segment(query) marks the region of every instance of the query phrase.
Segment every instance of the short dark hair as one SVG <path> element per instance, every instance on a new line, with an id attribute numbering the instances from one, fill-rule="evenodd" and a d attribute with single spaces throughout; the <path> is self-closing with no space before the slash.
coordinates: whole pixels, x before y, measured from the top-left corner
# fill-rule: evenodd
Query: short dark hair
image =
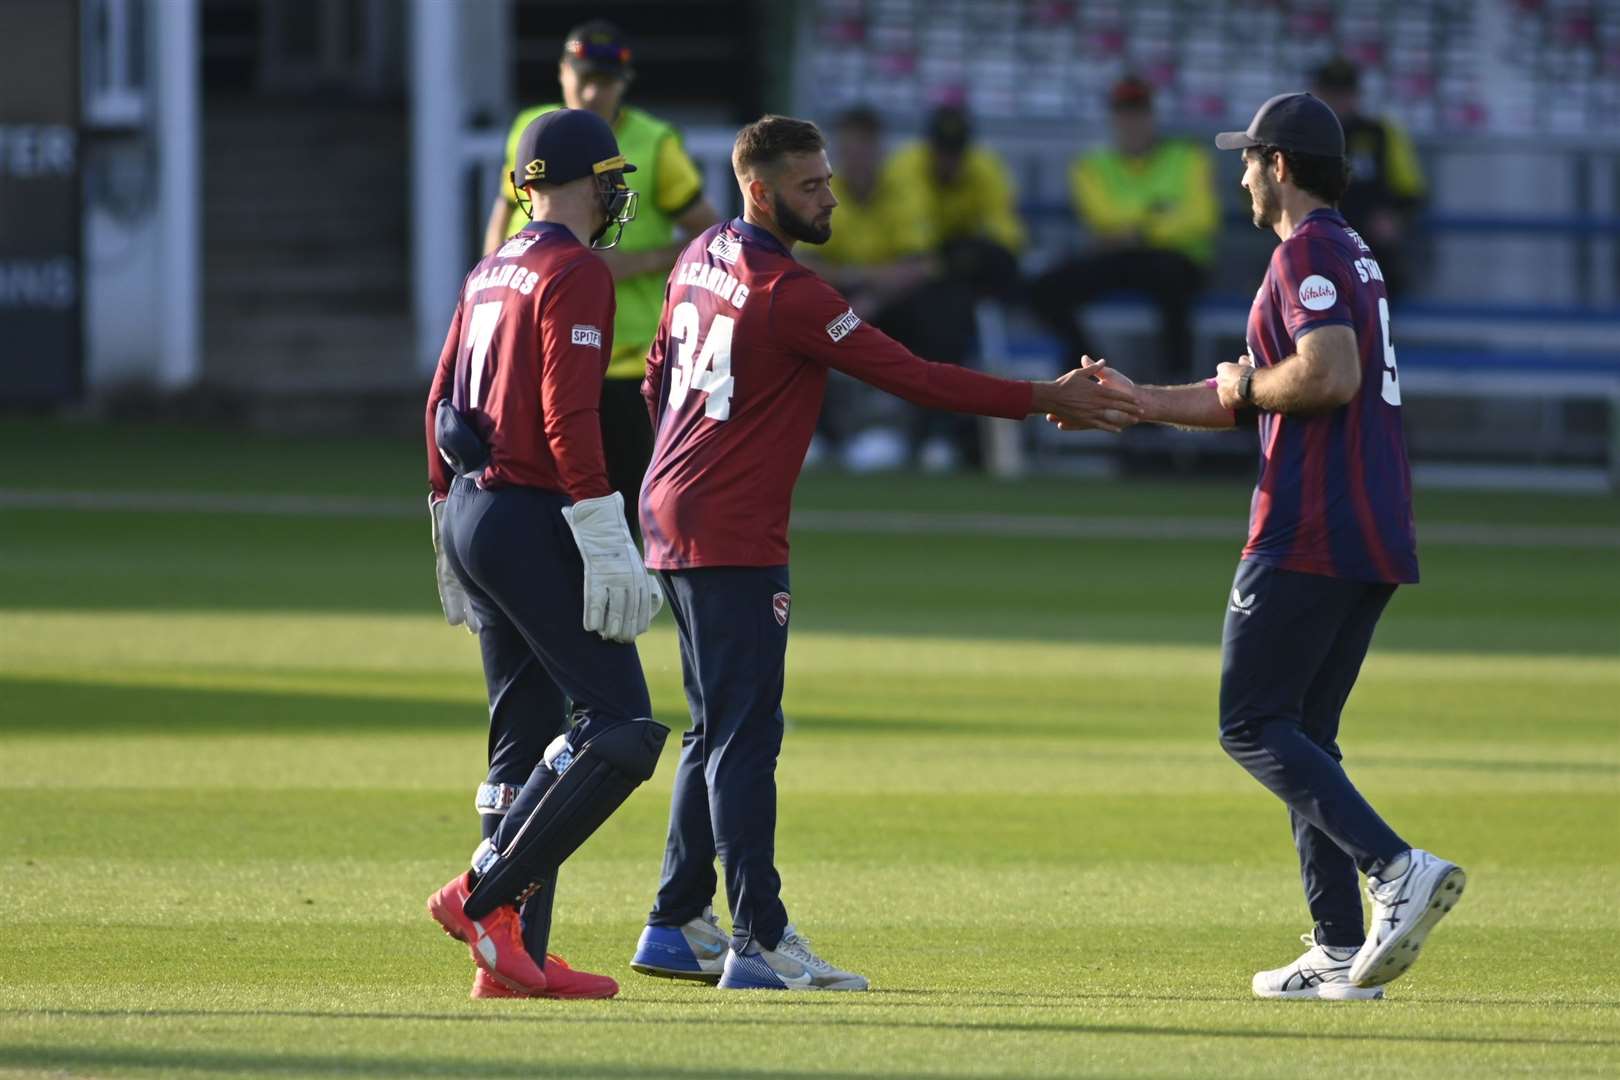
<path id="1" fill-rule="evenodd" d="M 786 155 L 816 153 L 826 149 L 827 142 L 821 130 L 812 122 L 768 113 L 740 130 L 735 140 L 732 158 L 734 172 L 741 177 L 757 168 L 775 165 Z"/>
<path id="2" fill-rule="evenodd" d="M 1286 163 L 1291 183 L 1302 190 L 1319 198 L 1331 205 L 1337 206 L 1349 186 L 1350 174 L 1347 160 L 1342 157 L 1308 154 L 1267 145 L 1250 148 L 1267 164 L 1273 155 L 1280 155 Z"/>
<path id="3" fill-rule="evenodd" d="M 857 104 L 841 112 L 834 122 L 834 130 L 853 132 L 874 136 L 881 134 L 883 126 L 882 117 L 874 107 L 864 104 Z"/>
<path id="4" fill-rule="evenodd" d="M 1134 74 L 1126 74 L 1113 85 L 1109 93 L 1109 106 L 1111 111 L 1151 111 L 1153 102 L 1153 88 L 1151 83 Z"/>
<path id="5" fill-rule="evenodd" d="M 1313 74 L 1313 84 L 1317 87 L 1330 90 L 1356 91 L 1359 87 L 1359 71 L 1352 61 L 1342 56 L 1334 56 L 1317 68 Z"/>

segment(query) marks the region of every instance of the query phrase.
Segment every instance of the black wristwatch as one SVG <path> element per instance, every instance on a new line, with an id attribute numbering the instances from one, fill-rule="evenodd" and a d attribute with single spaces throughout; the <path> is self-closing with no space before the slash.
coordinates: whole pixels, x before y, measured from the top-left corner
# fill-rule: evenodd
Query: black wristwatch
<path id="1" fill-rule="evenodd" d="M 1252 403 L 1252 385 L 1255 369 L 1247 367 L 1240 376 L 1237 387 L 1240 400 L 1246 403 Z"/>

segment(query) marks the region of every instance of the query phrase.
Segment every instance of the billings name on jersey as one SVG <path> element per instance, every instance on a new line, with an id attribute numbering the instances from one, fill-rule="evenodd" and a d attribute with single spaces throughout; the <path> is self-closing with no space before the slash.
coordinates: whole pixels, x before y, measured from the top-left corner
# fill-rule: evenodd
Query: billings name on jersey
<path id="1" fill-rule="evenodd" d="M 450 476 L 433 447 L 434 418 L 438 401 L 447 397 L 467 416 L 489 446 L 490 463 L 478 480 L 482 487 L 527 486 L 562 493 L 577 501 L 610 493 L 601 447 L 598 412 L 603 374 L 611 348 L 615 304 L 613 280 L 607 266 L 562 224 L 535 221 L 506 242 L 497 252 L 481 260 L 467 276 L 430 392 L 427 413 L 430 482 L 436 496 L 447 492 Z"/>
<path id="2" fill-rule="evenodd" d="M 1409 583 L 1418 581 L 1415 531 L 1395 351 L 1390 338 L 1389 308 L 1382 273 L 1370 248 L 1335 210 L 1317 210 L 1276 250 L 1249 315 L 1247 341 L 1257 366 L 1271 367 L 1297 352 L 1297 339 L 1322 326 L 1347 325 L 1355 331 L 1362 370 L 1361 387 L 1353 401 L 1328 413 L 1305 416 L 1262 413 L 1259 421 L 1261 464 L 1251 506 L 1250 531 L 1243 557 L 1285 569 L 1361 581 Z"/>

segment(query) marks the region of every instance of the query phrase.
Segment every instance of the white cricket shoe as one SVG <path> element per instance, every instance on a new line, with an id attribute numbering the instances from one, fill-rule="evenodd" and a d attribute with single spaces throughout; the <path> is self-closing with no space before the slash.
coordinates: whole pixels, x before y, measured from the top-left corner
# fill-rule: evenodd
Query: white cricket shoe
<path id="1" fill-rule="evenodd" d="M 798 934 L 794 926 L 789 923 L 775 950 L 767 950 L 753 943 L 743 955 L 728 949 L 723 973 L 717 986 L 727 989 L 778 989 L 863 991 L 869 989 L 869 981 L 861 975 L 838 969 L 812 951 L 809 941 Z"/>
<path id="2" fill-rule="evenodd" d="M 1368 893 L 1374 907 L 1370 934 L 1353 961 L 1348 978 L 1358 987 L 1376 987 L 1400 977 L 1414 963 L 1427 935 L 1458 901 L 1466 885 L 1466 872 L 1461 868 L 1420 849 L 1410 849 L 1408 866 L 1400 876 L 1387 881 L 1368 875 Z"/>
<path id="3" fill-rule="evenodd" d="M 1301 940 L 1311 947 L 1291 964 L 1281 968 L 1255 973 L 1251 987 L 1257 997 L 1269 999 L 1309 1000 L 1371 1000 L 1383 998 L 1383 987 L 1360 988 L 1350 982 L 1348 973 L 1357 951 L 1353 948 L 1331 949 L 1316 943 L 1313 934 L 1301 934 Z"/>
<path id="4" fill-rule="evenodd" d="M 710 905 L 700 915 L 677 927 L 645 926 L 630 964 L 633 970 L 652 976 L 715 983 L 720 979 L 732 937 L 721 928 Z"/>

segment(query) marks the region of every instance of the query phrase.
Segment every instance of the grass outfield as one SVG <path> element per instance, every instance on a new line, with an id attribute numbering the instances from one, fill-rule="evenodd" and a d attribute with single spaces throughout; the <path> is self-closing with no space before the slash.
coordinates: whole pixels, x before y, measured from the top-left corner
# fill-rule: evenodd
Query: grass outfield
<path id="1" fill-rule="evenodd" d="M 625 988 L 616 1002 L 468 1002 L 471 962 L 423 914 L 424 897 L 463 862 L 477 835 L 470 797 L 484 766 L 482 685 L 472 638 L 443 626 L 432 592 L 425 514 L 341 516 L 0 508 L 0 1076 L 965 1077 L 969 1076 L 1360 1077 L 1614 1076 L 1620 1069 L 1620 584 L 1615 500 L 1421 494 L 1420 525 L 1476 526 L 1467 545 L 1425 544 L 1424 583 L 1394 601 L 1346 716 L 1347 764 L 1399 831 L 1470 869 L 1470 893 L 1383 1003 L 1255 1002 L 1249 974 L 1293 959 L 1306 923 L 1284 810 L 1221 753 L 1213 738 L 1217 641 L 1235 550 L 1231 541 L 824 532 L 797 535 L 779 848 L 788 908 L 826 955 L 873 978 L 870 995 L 735 995 L 636 977 L 625 966 L 657 879 L 671 762 L 565 868 L 553 943 L 577 964 L 616 975 Z M 173 491 L 418 498 L 420 454 L 412 444 L 280 442 L 185 432 L 11 423 L 0 436 L 8 491 Z M 1187 518 L 1242 523 L 1241 486 L 808 478 L 801 508 Z M 667 619 L 642 642 L 659 717 L 683 726 L 677 654 Z M 1565 548 L 1480 545 L 1478 533 L 1527 525 L 1586 529 Z M 51 471 L 15 469 L 42 441 L 58 449 Z"/>

